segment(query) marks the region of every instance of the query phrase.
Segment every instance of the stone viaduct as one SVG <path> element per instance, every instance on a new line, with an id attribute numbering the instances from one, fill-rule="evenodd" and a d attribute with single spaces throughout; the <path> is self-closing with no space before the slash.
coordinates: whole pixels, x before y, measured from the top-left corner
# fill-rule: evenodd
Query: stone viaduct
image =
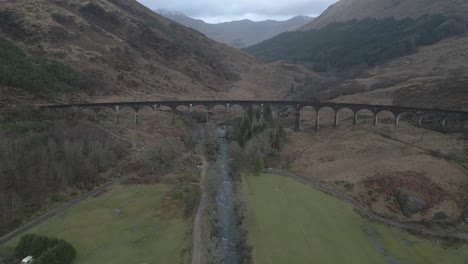
<path id="1" fill-rule="evenodd" d="M 172 122 L 174 125 L 175 119 L 175 113 L 178 108 L 185 107 L 192 113 L 195 107 L 205 107 L 207 115 L 207 121 L 215 106 L 221 106 L 225 107 L 227 115 L 229 115 L 231 107 L 238 106 L 242 108 L 244 113 L 249 107 L 259 109 L 262 115 L 266 106 L 268 106 L 277 113 L 278 122 L 279 122 L 281 110 L 285 108 L 291 108 L 295 110 L 295 130 L 300 130 L 301 126 L 301 115 L 304 108 L 311 107 L 315 112 L 315 130 L 319 132 L 320 126 L 320 110 L 328 108 L 334 111 L 334 127 L 338 126 L 338 120 L 339 112 L 344 109 L 350 109 L 353 113 L 353 124 L 356 125 L 358 120 L 358 112 L 365 110 L 369 110 L 373 115 L 373 124 L 377 125 L 379 121 L 379 115 L 383 112 L 388 112 L 393 114 L 395 125 L 399 124 L 401 118 L 405 115 L 412 115 L 417 121 L 417 125 L 421 126 L 424 118 L 428 118 L 439 121 L 444 129 L 448 120 L 452 119 L 464 122 L 468 119 L 468 112 L 437 109 L 393 106 L 362 104 L 335 103 L 327 102 L 297 101 L 269 101 L 247 100 L 195 100 L 191 101 L 163 101 L 129 102 L 98 103 L 80 104 L 52 105 L 41 106 L 40 108 L 46 110 L 71 110 L 75 113 L 84 110 L 90 110 L 94 112 L 96 121 L 99 122 L 99 112 L 104 109 L 109 108 L 114 111 L 115 119 L 115 123 L 119 124 L 119 112 L 125 108 L 130 108 L 134 110 L 135 116 L 135 123 L 138 124 L 139 120 L 139 111 L 147 106 L 156 112 L 161 107 L 168 107 L 172 113 Z"/>

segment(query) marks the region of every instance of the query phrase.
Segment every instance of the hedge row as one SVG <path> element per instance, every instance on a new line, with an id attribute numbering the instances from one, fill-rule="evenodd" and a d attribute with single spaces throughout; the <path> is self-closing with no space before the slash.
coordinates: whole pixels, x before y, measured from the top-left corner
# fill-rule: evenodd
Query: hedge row
<path id="1" fill-rule="evenodd" d="M 19 243 L 15 249 L 15 253 L 19 258 L 23 258 L 27 256 L 34 256 L 36 264 L 68 264 L 72 263 L 76 256 L 76 251 L 71 244 L 64 240 L 31 234 L 26 234 L 21 237 Z"/>

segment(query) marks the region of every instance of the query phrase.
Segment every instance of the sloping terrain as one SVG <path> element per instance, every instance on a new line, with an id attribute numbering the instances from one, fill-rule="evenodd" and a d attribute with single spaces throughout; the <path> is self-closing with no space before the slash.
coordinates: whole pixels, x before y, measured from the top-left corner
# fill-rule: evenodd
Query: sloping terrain
<path id="1" fill-rule="evenodd" d="M 268 62 L 278 60 L 291 60 L 300 62 L 310 65 L 315 71 L 343 71 L 359 65 L 374 66 L 387 60 L 417 52 L 417 47 L 430 45 L 450 36 L 461 34 L 467 29 L 464 22 L 439 15 L 432 16 L 426 16 L 416 19 L 407 18 L 402 20 L 391 18 L 380 20 L 368 18 L 360 21 L 355 20 L 330 24 L 317 30 L 287 32 L 259 44 L 247 48 L 244 50 Z"/>
<path id="2" fill-rule="evenodd" d="M 289 138 L 291 144 L 285 148 L 285 152 L 292 150 L 298 153 L 295 160 L 290 165 L 292 171 L 300 176 L 319 181 L 354 197 L 373 211 L 383 216 L 401 221 L 438 221 L 437 212 L 444 212 L 444 222 L 457 224 L 461 223 L 468 190 L 467 169 L 454 160 L 466 161 L 467 151 L 466 140 L 456 135 L 447 135 L 413 127 L 405 124 L 400 127 L 395 127 L 391 124 L 372 127 L 369 120 L 362 120 L 356 127 L 352 127 L 350 120 L 342 119 L 339 129 L 327 128 L 318 133 L 307 132 L 295 134 Z M 402 190 L 424 201 L 425 207 L 414 213 L 404 216 L 403 203 L 398 200 L 398 190 Z M 322 122 L 332 120 L 331 116 Z M 454 157 L 453 161 L 446 157 Z"/>
<path id="3" fill-rule="evenodd" d="M 199 31 L 214 40 L 231 46 L 237 48 L 243 48 L 254 45 L 287 31 L 293 31 L 298 29 L 310 22 L 314 18 L 303 16 L 297 16 L 285 21 L 277 21 L 271 20 L 254 22 L 256 21 L 246 20 L 236 21 L 214 24 L 207 23 L 201 20 L 191 18 L 179 12 L 173 12 L 166 10 L 157 10 L 160 14 L 185 26 Z"/>
<path id="4" fill-rule="evenodd" d="M 285 33 L 244 50 L 266 61 L 288 60 L 301 63 L 321 74 L 298 82 L 296 98 L 327 100 L 333 99 L 338 102 L 387 104 L 465 110 L 468 106 L 467 78 L 468 74 L 467 51 L 467 23 L 468 5 L 467 1 L 437 1 L 405 0 L 397 1 L 341 0 L 326 11 L 301 31 Z"/>
<path id="5" fill-rule="evenodd" d="M 134 100 L 141 100 L 184 97 L 199 98 L 226 96 L 233 84 L 243 80 L 243 75 L 249 74 L 252 68 L 262 65 L 253 58 L 237 50 L 215 42 L 196 31 L 184 27 L 153 12 L 135 1 L 125 0 L 97 0 L 87 1 L 41 0 L 35 1 L 20 0 L 16 1 L 3 1 L 0 7 L 0 36 L 22 49 L 29 57 L 64 63 L 85 76 L 89 82 L 88 91 L 55 98 L 60 101 L 81 100 L 129 100 L 129 95 Z M 12 98 L 30 100 L 35 98 L 14 87 L 5 83 L 0 85 L 0 100 L 8 101 Z M 272 83 L 271 88 L 277 88 Z"/>
<path id="6" fill-rule="evenodd" d="M 338 22 L 343 22 L 355 19 L 360 20 L 367 18 L 381 18 L 392 17 L 399 19 L 410 17 L 416 19 L 424 15 L 448 14 L 457 17 L 467 17 L 468 11 L 468 2 L 463 0 L 341 0 L 332 5 L 320 16 L 313 21 L 303 27 L 301 30 L 308 30 L 321 28 L 331 23 Z"/>
<path id="7" fill-rule="evenodd" d="M 347 82 L 356 82 L 362 85 L 368 91 L 351 95 L 338 97 L 333 101 L 340 102 L 382 104 L 390 104 L 408 106 L 427 107 L 468 111 L 468 65 L 467 61 L 468 55 L 468 35 L 450 38 L 433 45 L 421 48 L 418 53 L 402 57 L 368 70 L 360 77 Z"/>

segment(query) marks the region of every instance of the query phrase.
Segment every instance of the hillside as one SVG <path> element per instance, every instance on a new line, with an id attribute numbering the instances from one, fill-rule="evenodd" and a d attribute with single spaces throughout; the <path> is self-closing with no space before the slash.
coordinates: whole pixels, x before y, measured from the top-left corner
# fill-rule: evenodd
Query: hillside
<path id="1" fill-rule="evenodd" d="M 343 70 L 359 64 L 374 66 L 381 62 L 415 52 L 419 46 L 431 45 L 447 37 L 465 32 L 466 25 L 462 22 L 439 15 L 434 15 L 413 19 L 409 18 L 398 20 L 393 18 L 379 19 L 367 18 L 359 21 L 355 20 L 350 21 L 333 23 L 316 30 L 288 32 L 244 50 L 268 62 L 278 60 L 291 60 L 304 62 L 309 64 L 317 71 Z"/>
<path id="2" fill-rule="evenodd" d="M 277 21 L 271 20 L 255 22 L 250 20 L 244 20 L 220 23 L 218 24 L 210 24 L 200 20 L 189 17 L 179 12 L 173 12 L 166 10 L 158 10 L 157 12 L 164 16 L 185 26 L 199 31 L 215 41 L 229 45 L 236 48 L 244 48 L 261 42 L 287 31 L 294 31 L 311 21 L 313 18 L 302 16 L 297 16 L 285 21 Z"/>
<path id="3" fill-rule="evenodd" d="M 335 101 L 340 102 L 347 102 L 381 104 L 390 104 L 408 106 L 441 108 L 468 111 L 468 65 L 466 61 L 468 54 L 468 35 L 446 39 L 434 45 L 421 48 L 418 53 L 413 54 L 396 59 L 365 71 L 363 75 L 347 82 L 361 85 L 366 91 L 350 95 L 338 97 Z"/>
<path id="4" fill-rule="evenodd" d="M 464 0 L 341 0 L 332 5 L 320 16 L 313 21 L 304 26 L 301 30 L 305 31 L 308 30 L 321 28 L 331 23 L 339 22 L 343 22 L 355 19 L 360 20 L 367 18 L 382 18 L 393 17 L 397 19 L 401 19 L 409 17 L 415 19 L 420 17 L 425 14 L 430 15 L 445 14 L 457 17 L 467 17 L 468 11 L 468 2 Z"/>
<path id="5" fill-rule="evenodd" d="M 86 1 L 40 0 L 36 1 L 21 0 L 2 2 L 0 9 L 0 37 L 3 42 L 24 53 L 28 61 L 48 61 L 44 65 L 57 63 L 83 77 L 87 85 L 80 91 L 73 89 L 67 96 L 58 95 L 53 99 L 62 101 L 79 100 L 129 100 L 129 96 L 134 100 L 192 97 L 201 98 L 226 96 L 236 84 L 248 78 L 254 68 L 265 68 L 257 60 L 235 49 L 213 41 L 196 31 L 178 24 L 157 14 L 135 1 L 129 0 L 98 0 Z M 0 101 L 8 102 L 13 99 L 17 101 L 39 100 L 50 88 L 45 84 L 38 84 L 33 94 L 30 90 L 22 89 L 10 81 L 0 83 Z M 10 67 L 12 62 L 6 60 L 1 62 Z M 287 71 L 278 66 L 278 70 L 287 75 Z M 270 88 L 280 90 L 272 82 Z M 258 75 L 267 74 L 271 70 L 266 70 Z M 33 82 L 42 82 L 38 76 Z M 24 58 L 18 55 L 14 58 Z M 68 89 L 54 89 L 59 91 Z"/>
<path id="6" fill-rule="evenodd" d="M 319 77 L 313 76 L 296 84 L 296 98 L 327 100 L 342 96 L 336 100 L 344 102 L 376 103 L 428 107 L 435 107 L 457 109 L 466 109 L 468 98 L 466 87 L 468 72 L 466 61 L 466 50 L 468 26 L 465 12 L 467 3 L 459 1 L 424 1 L 427 5 L 423 7 L 420 0 L 407 0 L 397 2 L 408 10 L 398 12 L 397 5 L 383 9 L 379 4 L 390 3 L 383 0 L 372 1 L 342 0 L 328 9 L 318 18 L 309 24 L 313 28 L 305 31 L 288 32 L 243 50 L 267 62 L 287 60 L 304 65 L 321 74 Z M 374 13 L 368 13 L 363 3 L 368 3 L 370 8 Z M 339 9 L 339 19 L 333 19 L 330 14 L 337 13 Z M 351 3 L 363 4 L 359 9 Z"/>

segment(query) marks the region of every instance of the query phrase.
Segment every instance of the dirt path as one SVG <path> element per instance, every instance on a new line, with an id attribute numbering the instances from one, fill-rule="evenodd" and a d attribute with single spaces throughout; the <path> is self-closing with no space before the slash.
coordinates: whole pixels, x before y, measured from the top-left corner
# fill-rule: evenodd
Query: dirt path
<path id="1" fill-rule="evenodd" d="M 368 218 L 385 224 L 391 226 L 415 232 L 419 234 L 438 237 L 447 238 L 454 238 L 464 240 L 468 240 L 468 233 L 456 230 L 452 231 L 436 230 L 430 229 L 419 225 L 407 224 L 398 222 L 381 216 L 374 213 L 356 201 L 352 198 L 342 193 L 328 187 L 316 181 L 308 179 L 305 179 L 294 174 L 283 170 L 269 168 L 264 171 L 267 173 L 272 174 L 293 179 L 306 185 L 310 186 L 330 195 L 334 196 L 348 203 L 358 212 L 363 216 Z"/>
<path id="2" fill-rule="evenodd" d="M 144 170 L 137 170 L 121 177 L 113 180 L 104 184 L 85 194 L 76 199 L 65 204 L 58 208 L 48 212 L 42 215 L 23 226 L 12 232 L 0 238 L 0 245 L 5 243 L 23 234 L 29 230 L 48 220 L 53 217 L 74 206 L 90 197 L 91 197 L 103 191 L 112 186 L 123 182 L 129 178 L 140 174 Z M 181 161 L 186 159 L 191 156 L 191 152 L 187 152 L 182 154 L 176 161 Z"/>
<path id="3" fill-rule="evenodd" d="M 202 161 L 203 165 L 201 173 L 200 186 L 201 192 L 201 196 L 200 203 L 198 207 L 194 222 L 193 229 L 192 240 L 193 238 L 192 245 L 192 264 L 201 264 L 202 246 L 202 226 L 203 220 L 202 218 L 204 209 L 205 209 L 207 199 L 206 195 L 205 178 L 206 172 L 209 166 L 209 164 L 204 155 L 197 155 Z"/>

